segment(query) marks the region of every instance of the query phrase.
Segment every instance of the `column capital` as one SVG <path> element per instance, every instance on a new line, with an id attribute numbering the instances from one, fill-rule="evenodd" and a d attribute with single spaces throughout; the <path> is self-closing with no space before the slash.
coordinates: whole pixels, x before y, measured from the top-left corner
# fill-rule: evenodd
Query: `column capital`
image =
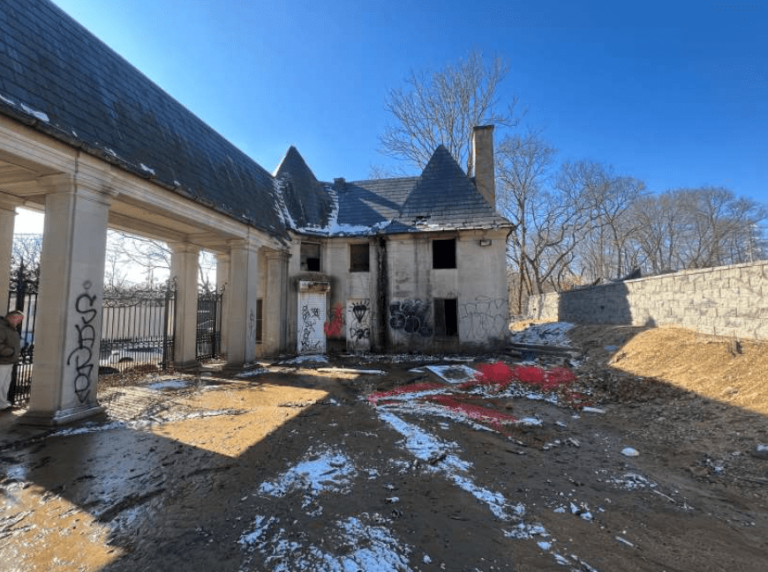
<path id="1" fill-rule="evenodd" d="M 201 247 L 197 245 L 188 242 L 168 241 L 166 243 L 171 250 L 173 254 L 182 254 L 186 253 L 197 254 L 201 251 Z"/>
<path id="2" fill-rule="evenodd" d="M 23 200 L 15 196 L 4 193 L 0 189 L 0 210 L 5 211 L 11 211 L 16 214 L 15 208 L 19 206 L 23 206 L 24 202 Z"/>
<path id="3" fill-rule="evenodd" d="M 284 250 L 280 250 L 274 249 L 267 247 L 262 247 L 261 251 L 266 260 L 270 260 L 287 261 L 291 256 L 290 252 Z"/>
<path id="4" fill-rule="evenodd" d="M 246 250 L 246 251 L 258 254 L 261 246 L 260 242 L 256 239 L 252 237 L 248 237 L 246 238 L 231 239 L 226 242 L 229 248 L 229 253 L 235 250 Z"/>
<path id="5" fill-rule="evenodd" d="M 78 172 L 77 174 L 63 173 L 44 176 L 37 179 L 37 183 L 43 192 L 47 194 L 75 194 L 80 197 L 109 206 L 118 193 L 111 185 L 112 175 L 97 177 Z"/>

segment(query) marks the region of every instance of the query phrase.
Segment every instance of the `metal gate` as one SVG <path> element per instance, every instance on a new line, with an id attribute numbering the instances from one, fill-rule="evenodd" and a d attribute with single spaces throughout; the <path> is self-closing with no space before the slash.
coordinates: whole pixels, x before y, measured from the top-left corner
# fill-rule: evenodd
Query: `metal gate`
<path id="1" fill-rule="evenodd" d="M 21 350 L 20 358 L 13 369 L 11 385 L 9 391 L 9 401 L 17 406 L 23 406 L 29 401 L 31 390 L 32 369 L 34 349 L 34 331 L 35 327 L 38 296 L 38 281 L 35 276 L 28 273 L 22 260 L 22 262 L 12 278 L 9 290 L 8 311 L 19 310 L 23 312 L 25 317 L 20 327 Z"/>
<path id="2" fill-rule="evenodd" d="M 196 349 L 196 359 L 202 361 L 221 357 L 221 339 L 223 300 L 224 293 L 223 289 L 219 291 L 198 293 L 197 310 Z"/>
<path id="3" fill-rule="evenodd" d="M 121 372 L 139 365 L 153 365 L 165 370 L 173 363 L 174 349 L 175 296 L 176 292 L 175 281 L 171 280 L 166 284 L 158 288 L 130 289 L 108 289 L 104 291 L 102 321 L 102 334 L 100 350 L 100 373 L 112 373 L 116 370 Z"/>

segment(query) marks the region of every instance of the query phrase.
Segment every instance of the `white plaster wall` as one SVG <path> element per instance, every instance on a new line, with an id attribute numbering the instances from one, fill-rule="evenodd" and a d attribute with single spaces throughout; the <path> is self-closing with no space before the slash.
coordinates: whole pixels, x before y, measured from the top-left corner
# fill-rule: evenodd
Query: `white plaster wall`
<path id="1" fill-rule="evenodd" d="M 457 265 L 460 269 L 458 289 L 459 336 L 462 344 L 472 344 L 481 345 L 503 340 L 508 330 L 509 313 L 508 308 L 508 287 L 506 273 L 506 234 L 498 233 L 464 233 L 458 242 Z M 480 240 L 491 241 L 490 245 L 482 246 Z"/>

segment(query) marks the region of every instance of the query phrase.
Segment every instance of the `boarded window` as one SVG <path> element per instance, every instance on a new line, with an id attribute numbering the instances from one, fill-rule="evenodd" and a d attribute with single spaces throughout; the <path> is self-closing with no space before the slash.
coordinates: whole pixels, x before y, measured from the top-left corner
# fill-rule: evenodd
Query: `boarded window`
<path id="1" fill-rule="evenodd" d="M 456 239 L 443 239 L 441 240 L 432 240 L 433 265 L 433 269 L 451 269 L 456 268 Z"/>
<path id="2" fill-rule="evenodd" d="M 320 244 L 314 243 L 309 243 L 301 242 L 300 263 L 301 271 L 313 271 L 320 272 Z"/>
<path id="3" fill-rule="evenodd" d="M 256 330 L 255 335 L 257 344 L 261 344 L 263 340 L 263 299 L 257 299 L 256 304 Z"/>
<path id="4" fill-rule="evenodd" d="M 435 336 L 454 337 L 458 335 L 458 324 L 457 299 L 444 299 L 434 298 L 435 314 Z"/>
<path id="5" fill-rule="evenodd" d="M 369 272 L 369 243 L 363 244 L 354 244 L 350 245 L 350 272 Z"/>

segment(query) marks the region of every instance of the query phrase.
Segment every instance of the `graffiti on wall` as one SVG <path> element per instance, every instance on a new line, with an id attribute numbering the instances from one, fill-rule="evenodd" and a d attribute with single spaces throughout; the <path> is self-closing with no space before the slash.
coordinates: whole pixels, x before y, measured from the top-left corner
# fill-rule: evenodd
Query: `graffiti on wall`
<path id="1" fill-rule="evenodd" d="M 405 300 L 394 302 L 389 305 L 390 315 L 389 326 L 394 330 L 401 331 L 407 334 L 418 335 L 424 337 L 429 337 L 433 335 L 433 329 L 430 323 L 430 304 L 417 299 L 412 300 Z"/>
<path id="2" fill-rule="evenodd" d="M 77 317 L 75 325 L 76 335 L 76 346 L 70 353 L 66 362 L 67 366 L 74 365 L 75 370 L 74 387 L 75 392 L 80 402 L 85 403 L 88 398 L 91 388 L 92 377 L 94 368 L 93 357 L 93 349 L 97 340 L 97 331 L 94 323 L 98 315 L 96 307 L 97 296 L 89 294 L 92 283 L 86 280 L 83 284 L 84 291 L 75 299 L 75 312 Z"/>
<path id="3" fill-rule="evenodd" d="M 370 347 L 370 302 L 367 298 L 360 300 L 347 300 L 347 344 L 355 349 L 366 349 Z"/>
<path id="4" fill-rule="evenodd" d="M 493 338 L 503 337 L 508 327 L 508 317 L 506 301 L 502 299 L 493 299 L 485 297 L 479 297 L 473 302 L 459 305 L 459 315 L 462 338 L 466 341 L 483 341 Z"/>
<path id="5" fill-rule="evenodd" d="M 300 353 L 310 353 L 322 350 L 322 339 L 318 340 L 314 335 L 316 330 L 317 324 L 321 321 L 320 312 L 320 308 L 316 307 L 311 307 L 306 304 L 302 306 L 300 329 L 302 333 L 300 344 L 301 342 Z"/>

